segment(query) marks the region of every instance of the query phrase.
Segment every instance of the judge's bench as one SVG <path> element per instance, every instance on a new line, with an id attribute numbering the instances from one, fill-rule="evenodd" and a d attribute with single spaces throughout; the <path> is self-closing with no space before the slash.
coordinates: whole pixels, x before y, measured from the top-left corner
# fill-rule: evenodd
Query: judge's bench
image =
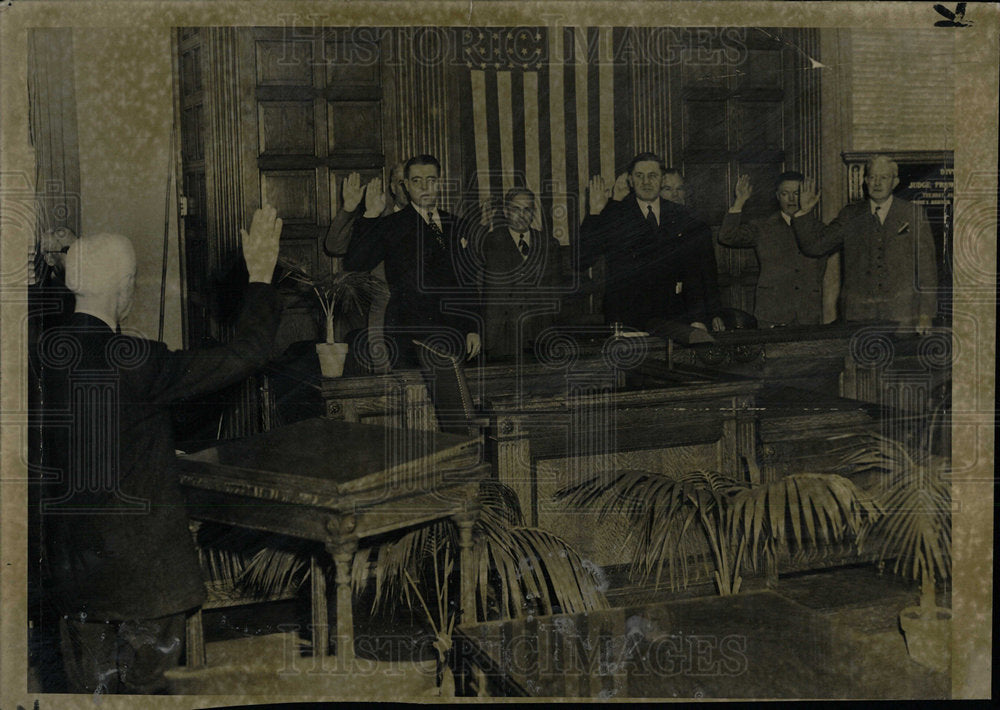
<path id="1" fill-rule="evenodd" d="M 602 327 L 549 330 L 514 360 L 465 366 L 468 389 L 484 429 L 484 452 L 492 475 L 516 490 L 527 523 L 557 533 L 598 565 L 614 567 L 627 557 L 621 546 L 623 521 L 602 520 L 553 500 L 555 491 L 598 472 L 638 468 L 667 474 L 707 468 L 759 482 L 802 471 L 833 471 L 840 463 L 830 442 L 837 435 L 915 426 L 936 400 L 947 397 L 951 342 L 944 332 L 918 338 L 874 323 L 729 331 L 713 334 L 712 342 L 688 345 L 655 336 L 617 337 Z M 300 378 L 296 384 L 314 395 L 318 414 L 334 420 L 375 424 L 406 430 L 436 430 L 439 425 L 426 372 L 402 370 L 375 375 Z"/>

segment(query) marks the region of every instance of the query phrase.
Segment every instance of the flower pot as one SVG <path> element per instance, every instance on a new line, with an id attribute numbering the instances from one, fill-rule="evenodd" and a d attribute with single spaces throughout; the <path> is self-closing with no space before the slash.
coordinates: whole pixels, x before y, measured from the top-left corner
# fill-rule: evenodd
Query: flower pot
<path id="1" fill-rule="evenodd" d="M 903 631 L 908 652 L 912 659 L 924 666 L 937 671 L 946 672 L 950 669 L 951 657 L 951 621 L 952 613 L 949 608 L 913 606 L 902 610 L 899 617 L 900 625 Z"/>
<path id="2" fill-rule="evenodd" d="M 340 377 L 343 373 L 344 365 L 348 351 L 348 344 L 344 343 L 316 343 L 316 349 L 320 364 L 321 374 L 325 377 Z"/>

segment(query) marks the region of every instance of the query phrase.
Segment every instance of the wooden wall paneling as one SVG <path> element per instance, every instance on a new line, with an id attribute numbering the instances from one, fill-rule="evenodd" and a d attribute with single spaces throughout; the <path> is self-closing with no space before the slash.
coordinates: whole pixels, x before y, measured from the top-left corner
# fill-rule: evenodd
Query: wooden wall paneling
<path id="1" fill-rule="evenodd" d="M 396 39 L 394 30 L 385 30 L 380 35 L 381 39 L 378 50 L 379 62 L 379 76 L 382 92 L 382 109 L 383 121 L 381 127 L 382 150 L 385 156 L 385 170 L 382 176 L 384 183 L 389 177 L 389 172 L 393 165 L 406 159 L 402 154 L 398 132 L 401 121 L 401 107 L 399 103 L 399 89 L 397 85 L 397 73 L 393 60 L 394 54 L 393 43 Z"/>
<path id="2" fill-rule="evenodd" d="M 466 66 L 458 62 L 443 61 L 445 74 L 444 79 L 444 105 L 447 142 L 449 146 L 449 155 L 442 165 L 448 179 L 457 189 L 457 195 L 449 200 L 453 206 L 478 205 L 480 199 L 474 188 L 473 173 L 469 174 L 468 178 L 464 175 L 462 167 L 464 163 L 462 132 L 467 129 L 462 126 L 462 96 L 460 92 L 460 72 L 467 71 Z M 458 29 L 448 31 L 447 39 L 449 43 L 447 56 L 455 56 L 455 47 L 458 43 L 457 35 Z M 470 155 L 470 162 L 474 160 Z"/>
<path id="3" fill-rule="evenodd" d="M 283 236 L 303 238 L 314 233 L 318 215 L 316 173 L 315 168 L 302 170 L 260 171 L 260 191 L 262 199 L 274 206 L 283 221 Z"/>
<path id="4" fill-rule="evenodd" d="M 314 115 L 313 101 L 258 101 L 258 152 L 259 156 L 291 154 L 312 155 L 314 151 L 317 119 Z"/>
<path id="5" fill-rule="evenodd" d="M 235 263 L 239 249 L 239 229 L 248 224 L 248 217 L 260 201 L 255 189 L 256 179 L 257 108 L 252 99 L 252 59 L 247 56 L 243 29 L 211 27 L 203 30 L 203 76 L 205 115 L 204 131 L 205 149 L 205 208 L 209 279 L 221 278 Z M 255 382 L 249 379 L 236 389 L 235 400 L 223 420 L 222 434 L 225 439 L 260 431 L 260 413 Z M 232 337 L 232 323 L 212 323 L 215 337 L 224 342 Z"/>
<path id="6" fill-rule="evenodd" d="M 671 115 L 670 78 L 671 64 L 657 60 L 667 55 L 665 34 L 649 28 L 634 28 L 626 28 L 626 40 L 634 49 L 628 69 L 631 87 L 632 127 L 633 139 L 630 154 L 621 161 L 623 167 L 632 156 L 640 152 L 650 151 L 661 155 L 670 165 L 675 159 L 670 140 L 670 133 L 673 121 Z"/>
<path id="7" fill-rule="evenodd" d="M 322 62 L 314 62 L 312 68 L 312 84 L 313 94 L 310 109 L 315 130 L 310 136 L 312 155 L 321 160 L 329 157 L 330 149 L 329 137 L 331 130 L 328 103 L 324 96 L 324 91 L 328 86 L 331 73 L 331 57 L 328 53 L 328 42 L 324 39 L 320 49 Z M 315 207 L 313 225 L 320 227 L 331 224 L 334 209 L 330 201 L 332 190 L 328 182 L 330 178 L 330 171 L 325 165 L 316 164 L 313 170 L 313 182 Z M 317 229 L 312 242 L 313 253 L 312 260 L 318 268 L 321 264 L 324 269 L 338 268 L 340 264 L 332 264 L 323 251 L 321 243 L 325 236 L 325 229 Z M 334 55 L 334 61 L 340 58 Z"/>
<path id="8" fill-rule="evenodd" d="M 338 101 L 328 103 L 328 132 L 326 149 L 331 153 L 382 153 L 381 132 L 381 116 L 380 101 Z"/>
<path id="9" fill-rule="evenodd" d="M 448 106 L 446 95 L 445 61 L 425 61 L 426 57 L 446 56 L 447 44 L 452 35 L 437 28 L 395 28 L 390 34 L 394 68 L 393 95 L 391 99 L 398 108 L 395 146 L 401 161 L 422 153 L 430 153 L 439 160 L 443 168 L 452 165 L 448 127 Z M 452 209 L 453 194 L 448 189 L 442 197 L 444 209 Z M 454 181 L 459 175 L 444 175 L 446 180 Z"/>
<path id="10" fill-rule="evenodd" d="M 199 343 L 209 334 L 211 327 L 206 290 L 208 279 L 209 251 L 207 237 L 205 155 L 205 135 L 203 37 L 202 32 L 196 28 L 181 28 L 178 32 L 179 113 L 181 162 L 183 178 L 182 194 L 187 198 L 188 210 L 184 218 L 182 276 L 182 288 L 185 305 L 182 316 L 182 326 L 185 348 Z"/>

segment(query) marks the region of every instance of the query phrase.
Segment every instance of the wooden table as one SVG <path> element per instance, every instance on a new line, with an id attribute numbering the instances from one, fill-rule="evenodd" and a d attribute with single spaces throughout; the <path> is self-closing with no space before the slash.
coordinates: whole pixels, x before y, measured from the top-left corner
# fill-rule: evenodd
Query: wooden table
<path id="1" fill-rule="evenodd" d="M 241 440 L 230 441 L 179 459 L 180 479 L 188 500 L 190 517 L 320 542 L 335 562 L 338 660 L 353 660 L 354 640 L 350 575 L 354 558 L 362 539 L 445 518 L 452 518 L 459 527 L 461 603 L 464 609 L 475 609 L 474 576 L 468 568 L 473 526 L 478 513 L 477 498 L 479 482 L 487 476 L 489 468 L 482 460 L 480 439 L 425 431 L 407 431 L 319 418 L 302 421 Z M 325 579 L 314 558 L 312 573 L 313 654 L 325 656 L 328 647 L 327 596 Z"/>

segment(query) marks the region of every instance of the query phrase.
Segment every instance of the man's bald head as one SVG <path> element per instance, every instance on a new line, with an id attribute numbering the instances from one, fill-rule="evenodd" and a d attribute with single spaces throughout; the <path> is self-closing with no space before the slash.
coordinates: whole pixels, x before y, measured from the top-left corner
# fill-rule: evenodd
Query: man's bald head
<path id="1" fill-rule="evenodd" d="M 131 241 L 124 235 L 102 233 L 81 238 L 71 245 L 66 257 L 66 286 L 77 296 L 77 311 L 99 308 L 104 311 L 104 315 L 118 321 L 124 318 L 131 309 L 136 265 L 135 252 Z"/>

